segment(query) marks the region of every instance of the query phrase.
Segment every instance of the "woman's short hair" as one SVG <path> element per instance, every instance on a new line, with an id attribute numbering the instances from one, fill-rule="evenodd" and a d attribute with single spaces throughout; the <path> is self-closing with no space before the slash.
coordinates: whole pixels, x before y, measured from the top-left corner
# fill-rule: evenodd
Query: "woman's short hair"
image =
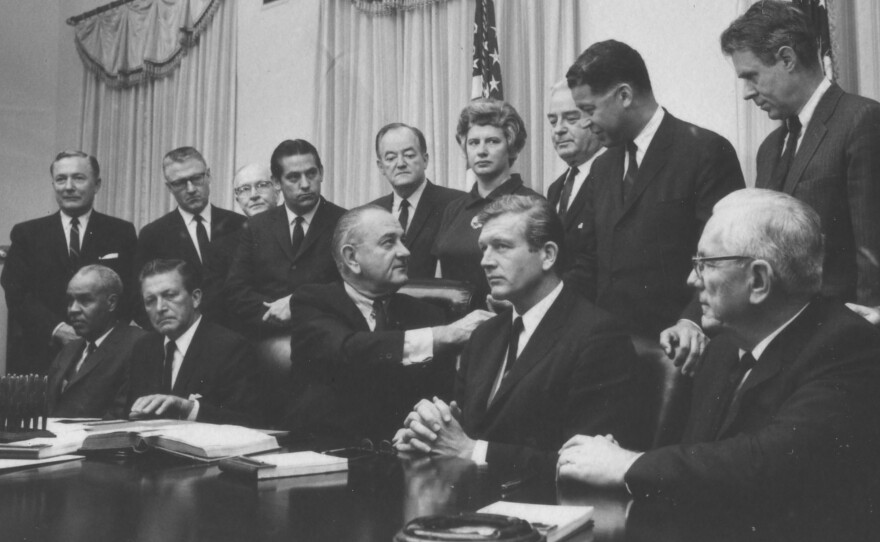
<path id="1" fill-rule="evenodd" d="M 526 127 L 522 119 L 513 106 L 506 102 L 487 98 L 480 98 L 470 101 L 461 112 L 456 131 L 456 140 L 466 153 L 466 144 L 468 132 L 475 125 L 484 126 L 488 125 L 499 128 L 503 131 L 508 147 L 509 165 L 513 165 L 520 151 L 524 148 L 527 137 Z"/>

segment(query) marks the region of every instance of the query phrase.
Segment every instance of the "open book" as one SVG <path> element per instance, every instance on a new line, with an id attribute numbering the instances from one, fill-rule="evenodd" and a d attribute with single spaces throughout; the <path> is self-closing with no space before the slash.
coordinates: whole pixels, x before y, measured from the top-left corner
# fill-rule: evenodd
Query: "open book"
<path id="1" fill-rule="evenodd" d="M 262 452 L 279 448 L 276 438 L 260 431 L 239 426 L 172 420 L 146 420 L 144 421 L 122 421 L 110 423 L 99 423 L 86 427 L 87 435 L 82 443 L 81 451 L 109 450 L 130 448 L 136 451 L 144 451 L 153 448 L 198 460 L 209 461 L 234 456 Z"/>
<path id="2" fill-rule="evenodd" d="M 546 537 L 547 542 L 554 542 L 563 539 L 588 524 L 592 517 L 594 508 L 590 506 L 543 505 L 503 501 L 499 501 L 479 510 L 478 512 L 515 517 L 526 520 L 542 534 Z"/>
<path id="3" fill-rule="evenodd" d="M 223 460 L 219 464 L 220 470 L 260 480 L 264 479 L 339 472 L 348 470 L 348 459 L 309 451 L 261 455 L 256 457 L 235 457 Z"/>
<path id="4" fill-rule="evenodd" d="M 73 453 L 79 449 L 86 434 L 82 423 L 63 423 L 56 419 L 49 419 L 47 428 L 55 437 L 41 437 L 8 443 L 0 443 L 0 458 L 13 459 L 28 459 L 33 460 L 51 458 Z"/>

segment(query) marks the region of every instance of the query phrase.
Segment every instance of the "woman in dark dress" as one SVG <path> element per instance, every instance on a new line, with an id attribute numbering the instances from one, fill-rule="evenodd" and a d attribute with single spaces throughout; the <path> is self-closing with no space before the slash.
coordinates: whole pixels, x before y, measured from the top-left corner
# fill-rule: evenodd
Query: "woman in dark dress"
<path id="1" fill-rule="evenodd" d="M 502 101 L 490 99 L 478 99 L 471 102 L 462 110 L 457 127 L 456 139 L 466 156 L 468 167 L 474 172 L 475 182 L 469 193 L 450 203 L 446 208 L 432 252 L 440 261 L 441 277 L 468 282 L 476 287 L 475 298 L 481 307 L 485 307 L 489 287 L 480 263 L 482 255 L 478 242 L 481 225 L 476 222 L 476 216 L 490 202 L 504 195 L 512 194 L 525 195 L 540 195 L 526 187 L 518 174 L 512 174 L 510 170 L 519 153 L 524 147 L 527 135 L 523 120 L 511 105 Z"/>

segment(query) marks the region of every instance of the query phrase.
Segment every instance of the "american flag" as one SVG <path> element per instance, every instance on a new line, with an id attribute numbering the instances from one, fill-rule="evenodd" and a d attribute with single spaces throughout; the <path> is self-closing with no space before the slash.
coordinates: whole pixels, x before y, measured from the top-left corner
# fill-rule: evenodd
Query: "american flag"
<path id="1" fill-rule="evenodd" d="M 495 24 L 494 0 L 478 0 L 475 11 L 473 59 L 473 78 L 471 98 L 485 97 L 503 100 L 497 36 Z"/>

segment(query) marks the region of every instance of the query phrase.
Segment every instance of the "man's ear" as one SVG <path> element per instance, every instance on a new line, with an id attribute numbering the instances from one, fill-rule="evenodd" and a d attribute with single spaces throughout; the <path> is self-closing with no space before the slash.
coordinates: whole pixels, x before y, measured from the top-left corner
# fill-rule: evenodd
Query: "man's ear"
<path id="1" fill-rule="evenodd" d="M 559 252 L 559 246 L 554 242 L 548 240 L 541 249 L 542 257 L 542 269 L 549 272 L 556 264 Z"/>
<path id="2" fill-rule="evenodd" d="M 117 309 L 118 305 L 119 297 L 117 294 L 110 294 L 107 298 L 107 304 L 109 312 L 115 313 Z"/>
<path id="3" fill-rule="evenodd" d="M 634 99 L 634 93 L 632 87 L 627 83 L 622 83 L 618 88 L 616 92 L 619 99 L 624 107 L 628 107 L 633 103 Z"/>
<path id="4" fill-rule="evenodd" d="M 759 304 L 765 301 L 770 294 L 773 288 L 776 279 L 774 271 L 767 261 L 758 259 L 750 263 L 748 268 L 749 276 L 750 302 L 753 304 Z"/>
<path id="5" fill-rule="evenodd" d="M 799 60 L 795 51 L 789 46 L 781 46 L 775 55 L 778 62 L 782 62 L 783 68 L 787 71 L 791 72 L 797 67 Z"/>
<path id="6" fill-rule="evenodd" d="M 344 265 L 354 274 L 360 274 L 360 265 L 356 257 L 356 248 L 352 245 L 343 245 L 341 252 Z"/>
<path id="7" fill-rule="evenodd" d="M 200 288 L 196 288 L 192 291 L 191 296 L 193 299 L 193 304 L 194 308 L 198 308 L 201 302 L 202 298 L 202 291 Z"/>

